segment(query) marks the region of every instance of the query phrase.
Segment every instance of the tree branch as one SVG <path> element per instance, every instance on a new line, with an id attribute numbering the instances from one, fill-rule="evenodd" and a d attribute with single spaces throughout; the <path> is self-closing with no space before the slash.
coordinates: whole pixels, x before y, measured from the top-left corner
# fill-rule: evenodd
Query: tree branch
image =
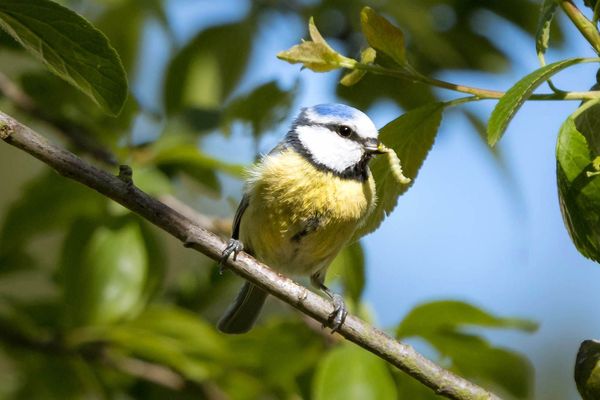
<path id="1" fill-rule="evenodd" d="M 215 260 L 219 259 L 226 244 L 221 238 L 195 224 L 191 220 L 143 192 L 129 182 L 99 169 L 60 147 L 49 142 L 43 137 L 9 116 L 0 112 L 0 139 L 26 152 L 50 166 L 63 176 L 79 182 L 114 200 L 180 240 L 187 246 L 196 250 Z M 410 346 L 399 342 L 390 336 L 355 317 L 349 315 L 339 331 L 342 336 L 385 360 L 410 375 L 442 396 L 458 400 L 472 400 L 477 399 L 500 400 L 494 394 L 442 368 L 419 354 Z M 238 256 L 236 261 L 230 260 L 225 264 L 236 273 L 309 316 L 323 323 L 327 323 L 328 317 L 333 309 L 333 305 L 318 295 L 273 271 L 242 251 Z"/>

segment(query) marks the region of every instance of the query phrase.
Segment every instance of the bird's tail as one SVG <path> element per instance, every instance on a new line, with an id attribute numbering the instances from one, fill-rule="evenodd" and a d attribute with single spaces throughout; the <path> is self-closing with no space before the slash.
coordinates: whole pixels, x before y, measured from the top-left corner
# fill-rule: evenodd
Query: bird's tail
<path id="1" fill-rule="evenodd" d="M 253 326 L 260 313 L 262 307 L 268 294 L 264 291 L 251 283 L 246 282 L 241 289 L 236 298 L 225 313 L 218 322 L 218 329 L 224 333 L 236 334 L 248 332 Z"/>

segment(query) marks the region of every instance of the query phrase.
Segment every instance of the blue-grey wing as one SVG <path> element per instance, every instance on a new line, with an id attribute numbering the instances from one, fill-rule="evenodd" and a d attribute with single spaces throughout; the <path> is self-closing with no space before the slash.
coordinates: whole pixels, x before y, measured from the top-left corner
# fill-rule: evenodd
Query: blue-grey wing
<path id="1" fill-rule="evenodd" d="M 244 194 L 240 203 L 237 209 L 233 220 L 232 231 L 232 238 L 238 240 L 239 240 L 239 235 L 241 220 L 243 215 L 249 204 L 250 198 L 249 194 Z"/>

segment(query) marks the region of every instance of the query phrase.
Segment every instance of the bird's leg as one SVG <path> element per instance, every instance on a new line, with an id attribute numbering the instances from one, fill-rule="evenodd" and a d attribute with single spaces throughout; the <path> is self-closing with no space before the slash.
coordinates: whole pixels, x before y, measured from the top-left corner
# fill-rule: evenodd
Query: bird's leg
<path id="1" fill-rule="evenodd" d="M 333 302 L 334 308 L 327 321 L 332 329 L 332 333 L 337 332 L 343 324 L 347 316 L 348 312 L 342 295 L 334 292 L 324 285 L 324 274 L 318 272 L 311 276 L 311 280 L 312 284 L 324 292 L 331 300 Z"/>
<path id="2" fill-rule="evenodd" d="M 232 238 L 228 242 L 227 246 L 223 251 L 219 263 L 219 273 L 222 274 L 224 270 L 226 261 L 232 253 L 234 262 L 235 261 L 239 252 L 243 251 L 243 246 L 242 242 L 236 239 Z"/>

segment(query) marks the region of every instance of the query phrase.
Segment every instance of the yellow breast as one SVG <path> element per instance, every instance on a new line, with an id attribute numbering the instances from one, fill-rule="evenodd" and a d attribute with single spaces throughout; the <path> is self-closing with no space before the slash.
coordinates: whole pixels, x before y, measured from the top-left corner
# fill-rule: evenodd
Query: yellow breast
<path id="1" fill-rule="evenodd" d="M 240 239 L 259 259 L 276 268 L 296 274 L 311 274 L 327 266 L 352 235 L 356 228 L 372 210 L 375 200 L 375 189 L 373 179 L 369 172 L 369 179 L 364 182 L 356 180 L 340 178 L 329 172 L 318 169 L 292 149 L 265 157 L 262 162 L 252 169 L 247 190 L 250 196 L 250 204 L 242 219 L 240 229 Z"/>

